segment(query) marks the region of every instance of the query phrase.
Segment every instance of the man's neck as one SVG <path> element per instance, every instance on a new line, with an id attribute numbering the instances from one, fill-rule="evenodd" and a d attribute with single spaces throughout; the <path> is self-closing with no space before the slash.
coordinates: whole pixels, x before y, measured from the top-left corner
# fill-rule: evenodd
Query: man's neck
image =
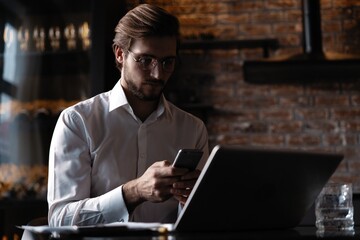
<path id="1" fill-rule="evenodd" d="M 158 105 L 158 101 L 150 101 L 142 100 L 135 96 L 131 94 L 126 94 L 128 101 L 133 110 L 135 115 L 143 122 L 150 116 L 153 111 L 155 111 Z"/>

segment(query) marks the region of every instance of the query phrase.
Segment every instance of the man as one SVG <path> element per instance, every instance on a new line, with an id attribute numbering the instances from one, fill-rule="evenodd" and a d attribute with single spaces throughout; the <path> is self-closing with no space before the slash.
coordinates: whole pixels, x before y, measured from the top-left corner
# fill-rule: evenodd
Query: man
<path id="1" fill-rule="evenodd" d="M 208 136 L 203 121 L 179 109 L 165 99 L 163 89 L 174 70 L 177 56 L 179 37 L 179 24 L 177 18 L 158 7 L 146 4 L 142 4 L 131 10 L 121 19 L 116 27 L 113 48 L 117 67 L 120 71 L 121 77 L 112 90 L 98 95 L 65 109 L 61 114 L 56 125 L 50 147 L 48 189 L 49 217 L 49 226 L 74 225 L 88 225 L 123 221 L 152 222 L 174 222 L 182 206 L 185 202 L 208 156 Z M 186 169 L 172 167 L 171 163 L 180 148 L 197 148 L 205 151 L 197 170 L 191 172 Z"/>

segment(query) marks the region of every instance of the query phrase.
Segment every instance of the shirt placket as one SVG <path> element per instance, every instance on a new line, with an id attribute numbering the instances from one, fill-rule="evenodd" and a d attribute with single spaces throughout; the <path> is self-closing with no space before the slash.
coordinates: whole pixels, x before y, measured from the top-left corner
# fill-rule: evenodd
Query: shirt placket
<path id="1" fill-rule="evenodd" d="M 145 124 L 141 124 L 138 130 L 138 162 L 137 177 L 141 176 L 145 171 L 147 167 L 146 165 L 147 153 L 147 125 Z"/>

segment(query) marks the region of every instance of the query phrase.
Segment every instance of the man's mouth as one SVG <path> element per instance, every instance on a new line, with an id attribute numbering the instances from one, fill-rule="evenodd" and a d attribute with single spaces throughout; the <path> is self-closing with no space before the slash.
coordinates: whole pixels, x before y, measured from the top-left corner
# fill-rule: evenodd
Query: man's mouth
<path id="1" fill-rule="evenodd" d="M 152 80 L 148 80 L 144 83 L 147 85 L 155 86 L 159 86 L 163 87 L 165 85 L 164 81 L 158 80 L 154 81 Z"/>

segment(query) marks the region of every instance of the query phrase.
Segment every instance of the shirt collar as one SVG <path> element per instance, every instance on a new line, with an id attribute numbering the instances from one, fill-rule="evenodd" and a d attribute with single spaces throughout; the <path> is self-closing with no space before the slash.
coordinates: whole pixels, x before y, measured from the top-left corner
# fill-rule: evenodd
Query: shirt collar
<path id="1" fill-rule="evenodd" d="M 110 93 L 109 100 L 109 112 L 110 112 L 117 108 L 125 105 L 129 105 L 123 89 L 120 83 L 120 79 L 115 85 Z"/>

